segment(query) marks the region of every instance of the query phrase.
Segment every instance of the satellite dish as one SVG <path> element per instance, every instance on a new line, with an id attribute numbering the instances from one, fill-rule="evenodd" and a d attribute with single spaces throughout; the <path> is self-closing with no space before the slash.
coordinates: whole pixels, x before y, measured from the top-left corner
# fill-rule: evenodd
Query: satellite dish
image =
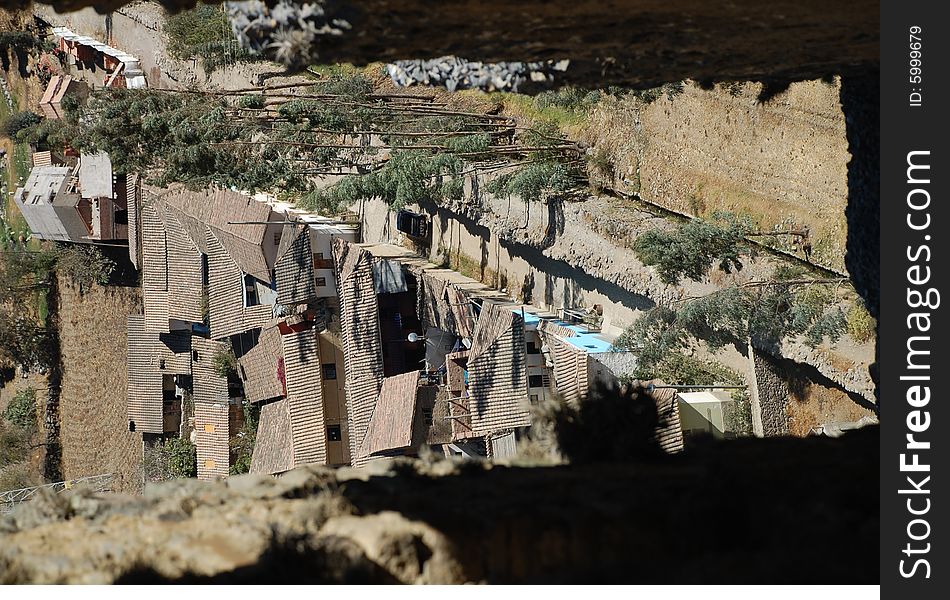
<path id="1" fill-rule="evenodd" d="M 470 349 L 472 345 L 472 341 L 469 338 L 465 337 L 466 338 L 462 338 L 462 344 L 466 349 Z"/>
<path id="2" fill-rule="evenodd" d="M 407 337 L 407 341 L 414 343 L 420 340 L 424 340 L 425 338 L 423 336 L 419 336 L 416 332 L 411 332 Z"/>

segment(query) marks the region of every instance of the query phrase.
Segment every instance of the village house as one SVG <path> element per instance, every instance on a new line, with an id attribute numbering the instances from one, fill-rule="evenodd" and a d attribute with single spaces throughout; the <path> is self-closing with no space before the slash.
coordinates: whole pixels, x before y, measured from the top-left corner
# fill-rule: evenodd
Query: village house
<path id="1" fill-rule="evenodd" d="M 82 154 L 70 164 L 54 165 L 49 155 L 33 157 L 36 164 L 23 187 L 16 190 L 14 200 L 36 237 L 47 240 L 80 243 L 126 243 L 129 236 L 129 217 L 127 205 L 126 176 L 115 176 L 110 159 L 105 153 Z"/>
<path id="2" fill-rule="evenodd" d="M 89 94 L 89 87 L 83 82 L 68 75 L 53 75 L 50 80 L 38 105 L 42 115 L 48 119 L 61 119 L 64 115 L 62 100 L 68 96 L 82 102 Z"/>
<path id="3" fill-rule="evenodd" d="M 130 257 L 142 270 L 144 314 L 130 321 L 130 337 L 140 334 L 155 337 L 183 336 L 191 342 L 190 370 L 175 379 L 192 386 L 181 391 L 193 400 L 194 410 L 183 422 L 180 432 L 193 431 L 198 454 L 198 476 L 205 479 L 226 476 L 234 459 L 227 443 L 242 425 L 244 400 L 260 406 L 260 432 L 251 462 L 252 472 L 279 473 L 300 464 L 347 464 L 350 456 L 344 441 L 344 398 L 340 342 L 325 327 L 337 304 L 334 276 L 328 259 L 332 238 L 356 240 L 358 229 L 301 213 L 273 200 L 225 190 L 191 191 L 179 186 L 163 190 L 133 185 L 132 231 L 142 238 L 129 244 Z M 146 369 L 140 350 L 134 344 L 130 348 L 130 424 L 145 413 L 155 413 L 165 401 L 156 384 L 156 368 Z M 234 353 L 237 371 L 227 378 L 212 364 L 217 353 Z"/>
<path id="4" fill-rule="evenodd" d="M 57 53 L 69 67 L 85 81 L 95 87 L 121 87 L 131 89 L 146 88 L 146 79 L 138 58 L 87 36 L 81 36 L 64 27 L 53 27 L 52 31 L 58 41 Z"/>
<path id="5" fill-rule="evenodd" d="M 278 474 L 303 464 L 360 465 L 377 458 L 417 454 L 426 446 L 447 454 L 505 459 L 516 454 L 518 440 L 531 425 L 531 407 L 558 396 L 577 403 L 597 381 L 613 382 L 636 366 L 632 354 L 612 351 L 612 339 L 597 327 L 597 319 L 566 309 L 557 314 L 514 301 L 502 293 L 457 272 L 431 263 L 400 245 L 358 243 L 357 229 L 304 213 L 272 199 L 223 190 L 192 191 L 177 187 L 163 190 L 144 188 L 132 231 L 141 230 L 141 260 L 144 314 L 130 320 L 130 419 L 142 433 L 173 435 L 175 421 L 158 423 L 156 414 L 175 411 L 186 395 L 194 401 L 194 411 L 179 418 L 180 431 L 194 430 L 201 479 L 225 476 L 234 459 L 227 442 L 240 426 L 243 401 L 259 407 L 260 415 L 250 472 Z M 655 395 L 663 421 L 656 435 L 668 452 L 683 449 L 679 396 L 662 388 Z M 226 378 L 210 367 L 215 351 L 233 351 L 236 372 Z M 189 362 L 170 360 L 166 347 L 178 335 L 190 340 Z M 145 336 L 150 342 L 132 344 L 131 336 Z"/>

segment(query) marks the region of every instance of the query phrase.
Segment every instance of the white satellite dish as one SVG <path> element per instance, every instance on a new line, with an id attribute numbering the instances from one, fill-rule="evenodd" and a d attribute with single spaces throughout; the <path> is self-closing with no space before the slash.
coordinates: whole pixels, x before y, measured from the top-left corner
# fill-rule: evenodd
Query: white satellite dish
<path id="1" fill-rule="evenodd" d="M 470 349 L 472 345 L 472 341 L 468 338 L 466 337 L 461 339 L 462 343 L 462 344 L 466 349 Z"/>

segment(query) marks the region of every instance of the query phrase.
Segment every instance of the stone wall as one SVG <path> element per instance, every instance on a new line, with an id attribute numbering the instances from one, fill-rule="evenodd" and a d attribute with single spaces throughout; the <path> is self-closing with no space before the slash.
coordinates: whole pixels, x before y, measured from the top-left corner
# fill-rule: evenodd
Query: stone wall
<path id="1" fill-rule="evenodd" d="M 788 422 L 787 407 L 790 391 L 780 368 L 772 358 L 749 346 L 749 358 L 754 377 L 750 389 L 754 433 L 758 436 L 779 436 L 788 434 L 789 430 Z"/>
<path id="2" fill-rule="evenodd" d="M 684 454 L 652 462 L 527 468 L 475 462 L 375 462 L 363 469 L 300 468 L 281 477 L 244 475 L 217 482 L 179 480 L 148 487 L 144 497 L 98 496 L 80 491 L 37 499 L 0 521 L 0 583 L 103 583 L 122 582 L 245 583 L 394 582 L 417 583 L 722 583 L 876 583 L 878 579 L 879 494 L 877 488 L 878 430 L 872 426 L 838 438 L 776 438 L 697 442 Z"/>

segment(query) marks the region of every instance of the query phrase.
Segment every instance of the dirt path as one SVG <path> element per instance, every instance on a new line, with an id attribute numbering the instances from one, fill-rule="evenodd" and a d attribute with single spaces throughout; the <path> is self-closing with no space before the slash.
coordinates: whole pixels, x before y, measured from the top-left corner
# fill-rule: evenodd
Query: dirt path
<path id="1" fill-rule="evenodd" d="M 140 288 L 97 286 L 80 296 L 77 288 L 63 281 L 60 287 L 60 336 L 63 375 L 60 402 L 62 461 L 63 475 L 69 479 L 105 473 L 116 473 L 116 491 L 134 493 L 142 489 L 142 440 L 140 435 L 128 432 L 126 399 L 127 393 L 126 363 L 127 351 L 126 318 L 129 313 L 140 311 Z"/>

